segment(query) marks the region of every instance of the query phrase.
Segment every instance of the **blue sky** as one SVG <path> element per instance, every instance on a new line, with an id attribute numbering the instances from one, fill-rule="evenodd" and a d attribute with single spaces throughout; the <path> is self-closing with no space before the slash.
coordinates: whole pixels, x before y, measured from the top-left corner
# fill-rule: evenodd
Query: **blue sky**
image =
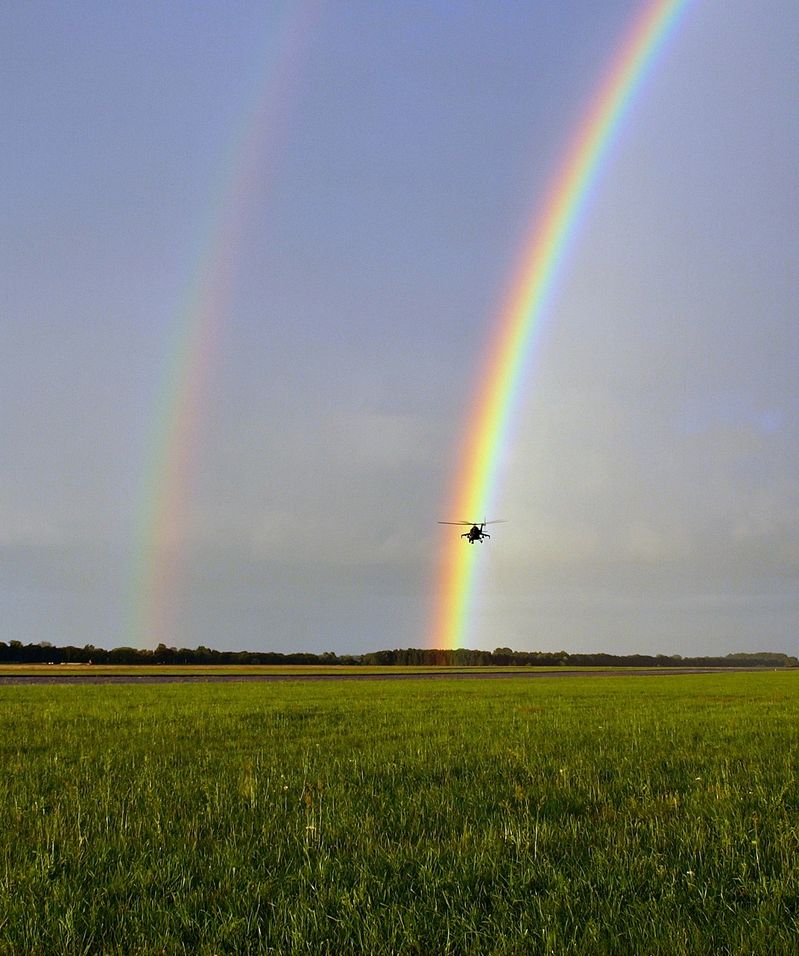
<path id="1" fill-rule="evenodd" d="M 423 643 L 435 579 L 440 519 L 472 518 L 443 512 L 483 351 L 532 217 L 584 107 L 638 5 L 631 1 L 532 3 L 333 3 L 13 4 L 0 11 L 0 191 L 0 448 L 0 590 L 6 639 L 114 646 L 129 643 L 137 528 L 170 344 L 218 229 L 245 151 L 247 121 L 267 78 L 266 120 L 229 252 L 233 266 L 187 503 L 184 579 L 178 593 L 174 645 L 350 652 Z M 799 9 L 793 0 L 694 0 L 638 100 L 607 163 L 526 380 L 495 508 L 507 522 L 483 548 L 469 646 L 686 654 L 765 649 L 799 651 L 799 333 L 797 329 Z M 281 65 L 287 36 L 298 52 Z"/>

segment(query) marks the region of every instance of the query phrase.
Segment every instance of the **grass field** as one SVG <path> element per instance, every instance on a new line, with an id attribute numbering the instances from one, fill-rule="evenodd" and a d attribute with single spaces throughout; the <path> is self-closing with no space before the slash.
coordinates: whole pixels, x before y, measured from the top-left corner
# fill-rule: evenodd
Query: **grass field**
<path id="1" fill-rule="evenodd" d="M 799 936 L 799 672 L 691 676 L 276 684 L 0 687 L 0 952 L 9 954 L 138 953 L 476 954 L 569 953 L 691 954 L 795 953 Z"/>
<path id="2" fill-rule="evenodd" d="M 520 667 L 512 665 L 467 666 L 417 665 L 312 665 L 305 664 L 247 665 L 124 665 L 114 664 L 92 665 L 71 663 L 65 664 L 26 664 L 0 664 L 0 678 L 18 675 L 31 675 L 49 677 L 76 676 L 101 679 L 106 676 L 129 676 L 166 675 L 181 677 L 188 675 L 248 676 L 269 675 L 282 676 L 348 676 L 414 674 L 433 674 L 440 676 L 449 673 L 474 673 L 482 675 L 493 672 L 558 672 L 564 669 L 559 666 L 542 666 Z M 578 666 L 566 668 L 570 671 L 593 671 L 597 668 Z M 637 668 L 615 668 L 620 672 L 624 670 L 631 671 Z"/>

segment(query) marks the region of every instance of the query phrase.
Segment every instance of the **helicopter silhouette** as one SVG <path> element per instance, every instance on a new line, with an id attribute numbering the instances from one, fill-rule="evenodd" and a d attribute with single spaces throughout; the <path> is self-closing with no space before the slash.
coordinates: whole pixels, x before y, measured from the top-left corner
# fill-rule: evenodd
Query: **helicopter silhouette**
<path id="1" fill-rule="evenodd" d="M 467 538 L 470 544 L 474 544 L 477 541 L 482 542 L 484 538 L 490 539 L 491 535 L 483 530 L 487 524 L 504 523 L 501 519 L 493 521 L 484 521 L 478 525 L 478 522 L 464 521 L 450 522 L 442 521 L 438 522 L 439 524 L 463 526 L 471 526 L 467 532 L 461 534 L 461 538 Z"/>

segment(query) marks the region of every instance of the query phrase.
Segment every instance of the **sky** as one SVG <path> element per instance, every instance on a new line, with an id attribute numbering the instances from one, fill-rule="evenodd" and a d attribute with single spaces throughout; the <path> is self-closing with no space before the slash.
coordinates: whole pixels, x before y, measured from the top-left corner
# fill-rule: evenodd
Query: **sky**
<path id="1" fill-rule="evenodd" d="M 441 548 L 459 531 L 436 522 L 484 517 L 449 513 L 459 450 L 471 418 L 481 365 L 532 222 L 583 113 L 641 3 L 637 0 L 502 2 L 296 2 L 30 2 L 0 8 L 0 598 L 3 640 L 103 646 L 176 646 L 345 653 L 428 645 Z M 692 0 L 634 103 L 607 159 L 526 370 L 490 517 L 504 520 L 481 547 L 466 647 L 695 655 L 764 650 L 799 653 L 799 110 L 799 8 L 794 0 Z M 204 309 L 209 330 L 187 426 L 169 429 L 187 333 Z M 160 448 L 184 446 L 183 465 L 170 476 Z M 156 586 L 169 614 L 147 616 Z"/>

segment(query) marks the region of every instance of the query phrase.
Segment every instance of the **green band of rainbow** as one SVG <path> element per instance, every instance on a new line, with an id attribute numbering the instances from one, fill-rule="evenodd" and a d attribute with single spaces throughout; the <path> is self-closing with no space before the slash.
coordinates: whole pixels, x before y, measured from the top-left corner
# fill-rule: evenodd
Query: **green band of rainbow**
<path id="1" fill-rule="evenodd" d="M 218 357 L 220 337 L 230 319 L 231 292 L 236 256 L 252 198 L 264 195 L 296 82 L 296 73 L 306 56 L 306 48 L 321 11 L 322 0 L 286 0 L 276 5 L 265 21 L 264 49 L 246 101 L 240 112 L 203 230 L 195 270 L 182 307 L 170 329 L 162 387 L 153 411 L 150 438 L 135 531 L 135 548 L 128 629 L 132 646 L 170 645 L 179 640 L 183 577 L 191 530 L 191 487 L 198 468 L 198 448 L 203 435 L 212 369 Z"/>
<path id="2" fill-rule="evenodd" d="M 447 516 L 460 520 L 481 520 L 492 508 L 514 408 L 518 403 L 524 373 L 568 252 L 614 140 L 644 80 L 691 0 L 647 0 L 620 46 L 597 93 L 584 114 L 531 231 L 521 259 L 522 266 L 490 339 L 485 373 L 476 394 L 475 414 L 469 416 L 454 487 L 448 499 Z M 464 645 L 474 587 L 475 549 L 451 535 L 443 541 L 429 646 L 450 649 Z"/>

